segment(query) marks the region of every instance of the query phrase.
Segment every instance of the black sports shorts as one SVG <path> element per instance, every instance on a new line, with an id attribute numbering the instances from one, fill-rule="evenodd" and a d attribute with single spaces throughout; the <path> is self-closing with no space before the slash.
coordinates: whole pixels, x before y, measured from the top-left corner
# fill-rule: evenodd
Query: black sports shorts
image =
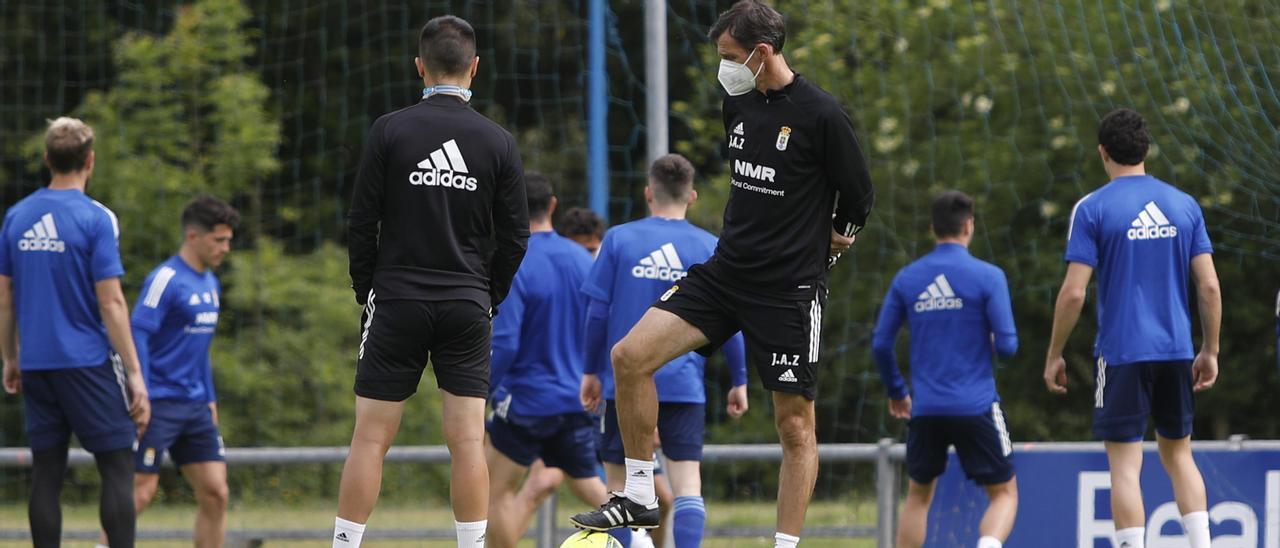
<path id="1" fill-rule="evenodd" d="M 354 389 L 357 396 L 386 401 L 403 401 L 416 392 L 427 362 L 432 364 L 439 388 L 457 396 L 487 398 L 489 387 L 491 321 L 488 312 L 477 303 L 465 300 L 434 301 L 400 300 L 380 301 L 372 293 L 365 307 Z"/>
<path id="2" fill-rule="evenodd" d="M 744 334 L 748 363 L 755 367 L 765 388 L 772 391 L 800 394 L 810 400 L 816 399 L 817 381 L 816 371 L 821 345 L 821 320 L 826 301 L 826 288 L 816 284 L 804 298 L 792 298 L 739 290 L 716 278 L 714 271 L 701 264 L 691 268 L 686 277 L 678 281 L 652 306 L 674 314 L 698 328 L 711 342 L 697 352 L 708 356 L 739 331 Z"/>

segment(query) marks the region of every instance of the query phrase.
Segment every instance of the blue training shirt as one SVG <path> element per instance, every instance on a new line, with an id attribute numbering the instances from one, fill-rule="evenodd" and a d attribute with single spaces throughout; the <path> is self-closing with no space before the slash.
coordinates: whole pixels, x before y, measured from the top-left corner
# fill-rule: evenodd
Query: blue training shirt
<path id="1" fill-rule="evenodd" d="M 579 393 L 584 368 L 581 351 L 586 302 L 578 290 L 589 271 L 592 261 L 590 254 L 579 244 L 550 231 L 533 233 L 529 239 L 527 252 L 514 278 L 512 287 L 493 323 L 491 383 L 496 401 L 510 394 L 511 402 L 507 412 L 525 416 L 548 416 L 582 411 Z"/>
<path id="2" fill-rule="evenodd" d="M 718 240 L 712 234 L 683 220 L 649 217 L 610 228 L 602 241 L 597 258 L 582 292 L 595 302 L 606 307 L 604 336 L 607 342 L 597 355 L 588 355 L 587 372 L 600 375 L 604 400 L 615 400 L 615 388 L 608 350 L 624 337 L 658 298 L 685 275 L 689 267 L 706 261 L 714 252 Z M 654 376 L 659 401 L 673 403 L 705 403 L 704 373 L 706 358 L 694 351 L 665 364 Z M 730 366 L 732 382 L 735 386 L 746 384 L 746 367 L 741 334 L 737 334 L 724 347 Z M 594 332 L 589 325 L 588 338 Z"/>
<path id="3" fill-rule="evenodd" d="M 210 353 L 220 310 L 220 284 L 213 271 L 197 272 L 180 257 L 175 255 L 167 260 L 150 273 L 144 283 L 132 315 L 132 325 L 136 345 L 151 399 L 214 402 L 216 398 L 212 377 Z"/>
<path id="4" fill-rule="evenodd" d="M 1117 178 L 1080 200 L 1073 209 L 1065 257 L 1066 261 L 1088 265 L 1097 271 L 1097 302 L 1098 332 L 1094 354 L 1110 366 L 1151 361 L 1191 360 L 1194 356 L 1188 298 L 1188 283 L 1191 258 L 1212 251 L 1200 206 L 1191 196 L 1153 177 L 1138 175 Z"/>
<path id="5" fill-rule="evenodd" d="M 12 279 L 19 344 L 19 367 L 25 371 L 47 370 L 98 366 L 107 362 L 111 348 L 101 317 L 95 287 L 96 282 L 119 277 L 124 274 L 118 246 L 119 226 L 114 213 L 79 190 L 56 190 L 41 188 L 8 209 L 0 233 L 0 273 Z"/>
<path id="6" fill-rule="evenodd" d="M 999 401 L 992 372 L 992 347 L 1003 357 L 1013 356 L 1018 344 L 1006 276 L 1000 268 L 971 256 L 965 246 L 944 242 L 931 252 L 905 267 L 895 276 L 884 299 L 873 337 L 873 354 L 891 399 L 904 399 L 908 391 L 897 365 L 894 349 L 897 334 L 905 319 L 910 332 L 911 369 L 914 388 L 912 416 L 969 416 L 989 412 L 993 402 Z"/>

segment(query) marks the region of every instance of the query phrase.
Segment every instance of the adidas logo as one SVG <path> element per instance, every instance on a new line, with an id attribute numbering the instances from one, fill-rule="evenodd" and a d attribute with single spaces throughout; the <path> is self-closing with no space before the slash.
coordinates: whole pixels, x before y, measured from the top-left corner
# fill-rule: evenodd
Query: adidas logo
<path id="1" fill-rule="evenodd" d="M 939 310 L 957 310 L 963 308 L 963 301 L 954 292 L 945 275 L 939 274 L 932 283 L 928 285 L 926 290 L 919 295 L 914 307 L 916 312 L 923 312 Z"/>
<path id="2" fill-rule="evenodd" d="M 201 304 L 201 300 L 199 295 L 193 293 L 189 299 L 188 304 L 191 306 L 197 306 Z"/>
<path id="3" fill-rule="evenodd" d="M 1128 240 L 1141 240 L 1171 238 L 1177 237 L 1177 227 L 1173 226 L 1154 201 L 1149 201 L 1138 215 L 1131 223 L 1131 227 L 1127 232 Z"/>
<path id="4" fill-rule="evenodd" d="M 787 369 L 778 377 L 778 381 L 783 382 L 794 383 L 798 382 L 797 377 L 791 369 Z"/>
<path id="5" fill-rule="evenodd" d="M 744 123 L 740 122 L 733 128 L 733 135 L 743 136 L 745 134 L 744 129 Z"/>
<path id="6" fill-rule="evenodd" d="M 642 470 L 637 470 L 631 474 L 633 478 L 634 477 L 644 478 L 648 477 L 648 473 L 646 471 Z"/>
<path id="7" fill-rule="evenodd" d="M 339 532 L 335 537 L 335 539 L 341 541 L 345 542 L 349 542 L 349 539 L 345 532 Z"/>
<path id="8" fill-rule="evenodd" d="M 669 242 L 662 245 L 659 249 L 652 252 L 647 256 L 639 260 L 638 264 L 632 268 L 632 276 L 638 278 L 673 282 L 684 278 L 687 274 L 673 244 Z"/>
<path id="9" fill-rule="evenodd" d="M 23 233 L 23 239 L 18 241 L 18 247 L 20 251 L 45 251 L 63 253 L 66 249 L 65 242 L 58 239 L 58 233 L 52 213 L 46 213 L 33 227 Z"/>
<path id="10" fill-rule="evenodd" d="M 441 186 L 473 191 L 477 190 L 477 178 L 467 176 L 468 169 L 455 140 L 451 139 L 443 144 L 442 147 L 430 153 L 428 157 L 417 164 L 418 171 L 410 172 L 409 183 L 416 186 Z"/>

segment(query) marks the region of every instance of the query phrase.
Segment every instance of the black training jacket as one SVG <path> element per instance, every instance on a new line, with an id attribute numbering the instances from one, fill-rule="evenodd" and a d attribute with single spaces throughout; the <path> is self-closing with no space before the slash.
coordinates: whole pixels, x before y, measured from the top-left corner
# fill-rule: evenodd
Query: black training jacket
<path id="1" fill-rule="evenodd" d="M 722 109 L 727 138 L 731 186 L 718 247 L 708 266 L 724 278 L 743 289 L 780 294 L 812 295 L 815 284 L 825 284 L 832 228 L 845 235 L 854 235 L 866 222 L 874 200 L 874 189 L 851 122 L 835 98 L 797 74 L 793 82 L 781 89 L 763 93 L 755 91 L 736 97 L 726 95 Z"/>
<path id="2" fill-rule="evenodd" d="M 527 206 L 521 159 L 511 134 L 454 95 L 434 95 L 414 105 L 382 116 L 373 123 L 366 140 L 348 214 L 348 239 L 351 279 L 358 303 L 364 303 L 372 289 L 378 300 L 472 300 L 487 308 L 496 307 L 506 295 L 525 252 L 529 235 Z"/>

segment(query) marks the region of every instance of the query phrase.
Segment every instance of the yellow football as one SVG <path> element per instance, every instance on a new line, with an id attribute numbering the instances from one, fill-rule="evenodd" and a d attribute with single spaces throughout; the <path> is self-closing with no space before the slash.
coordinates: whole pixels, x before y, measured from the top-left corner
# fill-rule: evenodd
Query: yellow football
<path id="1" fill-rule="evenodd" d="M 621 544 L 611 536 L 606 533 L 593 531 L 581 530 L 568 537 L 561 545 L 561 548 L 623 548 Z"/>

